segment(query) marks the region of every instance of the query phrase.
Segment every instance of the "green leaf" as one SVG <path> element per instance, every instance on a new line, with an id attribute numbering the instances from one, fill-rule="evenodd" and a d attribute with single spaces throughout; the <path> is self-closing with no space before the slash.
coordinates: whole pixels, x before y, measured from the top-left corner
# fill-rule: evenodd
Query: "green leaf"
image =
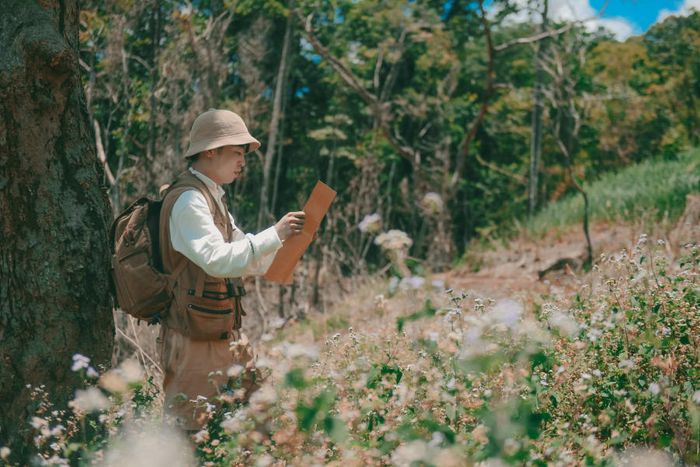
<path id="1" fill-rule="evenodd" d="M 422 309 L 411 314 L 397 319 L 397 328 L 400 333 L 403 329 L 406 322 L 416 321 L 421 319 L 430 317 L 434 316 L 437 310 L 431 303 L 430 299 L 426 299 L 426 300 Z"/>
<path id="2" fill-rule="evenodd" d="M 297 389 L 303 389 L 308 386 L 308 382 L 305 380 L 303 370 L 299 368 L 296 368 L 289 371 L 285 376 L 285 386 Z"/>

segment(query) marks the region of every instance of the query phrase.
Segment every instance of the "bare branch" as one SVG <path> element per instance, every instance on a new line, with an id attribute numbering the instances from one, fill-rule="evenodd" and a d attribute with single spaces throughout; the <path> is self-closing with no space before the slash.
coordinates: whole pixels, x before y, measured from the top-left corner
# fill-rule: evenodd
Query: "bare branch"
<path id="1" fill-rule="evenodd" d="M 494 52 L 499 52 L 515 46 L 533 43 L 550 37 L 556 37 L 568 31 L 574 27 L 602 17 L 610 1 L 606 0 L 604 3 L 595 15 L 585 19 L 571 22 L 557 29 L 543 32 L 530 36 L 512 40 L 494 47 Z"/>
<path id="2" fill-rule="evenodd" d="M 115 178 L 108 164 L 104 148 L 102 142 L 100 125 L 96 119 L 94 119 L 93 124 L 95 133 L 96 147 L 98 158 L 102 165 L 104 169 L 108 181 L 111 187 L 115 185 Z"/>
<path id="3" fill-rule="evenodd" d="M 544 32 L 541 32 L 532 36 L 515 39 L 502 44 L 500 44 L 494 47 L 494 52 L 500 52 L 515 46 L 533 43 L 550 37 L 554 37 L 562 34 L 572 29 L 579 22 L 570 22 L 560 28 Z"/>
<path id="4" fill-rule="evenodd" d="M 389 142 L 400 155 L 413 163 L 415 162 L 417 155 L 415 150 L 400 143 L 393 135 L 390 128 L 390 116 L 386 114 L 385 107 L 374 95 L 370 94 L 360 82 L 349 67 L 336 57 L 332 55 L 328 49 L 321 44 L 314 34 L 311 23 L 313 15 L 304 18 L 300 11 L 296 9 L 294 11 L 297 17 L 302 24 L 305 36 L 316 52 L 320 55 L 327 61 L 346 84 L 357 93 L 369 107 L 375 117 L 382 132 Z"/>
<path id="5" fill-rule="evenodd" d="M 511 172 L 495 164 L 489 162 L 485 160 L 476 152 L 475 158 L 481 165 L 486 167 L 495 172 L 505 176 L 512 179 L 518 183 L 523 185 L 527 185 L 527 179 L 523 176 L 513 172 Z"/>

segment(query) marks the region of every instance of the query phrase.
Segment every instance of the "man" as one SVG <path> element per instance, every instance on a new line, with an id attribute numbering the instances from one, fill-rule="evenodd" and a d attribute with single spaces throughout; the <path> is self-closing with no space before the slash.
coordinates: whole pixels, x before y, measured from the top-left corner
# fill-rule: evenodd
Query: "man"
<path id="1" fill-rule="evenodd" d="M 250 135 L 241 117 L 231 111 L 211 109 L 197 117 L 191 129 L 189 147 L 185 155 L 190 165 L 166 191 L 161 212 L 160 240 L 164 272 L 171 274 L 174 286 L 172 305 L 163 320 L 159 340 L 164 381 L 166 411 L 175 416 L 182 427 L 188 431 L 200 429 L 207 415 L 203 407 L 214 405 L 219 388 L 228 383 L 239 389 L 231 396 L 245 401 L 258 386 L 251 347 L 240 329 L 243 312 L 240 300 L 243 290 L 241 276 L 265 273 L 285 239 L 302 231 L 304 223 L 304 212 L 290 212 L 273 226 L 255 235 L 245 234 L 238 229 L 226 206 L 225 193 L 221 185 L 230 183 L 240 177 L 245 166 L 245 153 L 259 149 L 260 143 Z"/>

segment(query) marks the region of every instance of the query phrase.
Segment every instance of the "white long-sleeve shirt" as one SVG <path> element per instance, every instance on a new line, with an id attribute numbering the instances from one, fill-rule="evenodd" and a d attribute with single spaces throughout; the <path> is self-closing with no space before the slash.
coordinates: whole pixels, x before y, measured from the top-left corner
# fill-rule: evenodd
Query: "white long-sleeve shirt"
<path id="1" fill-rule="evenodd" d="M 228 278 L 264 274 L 271 265 L 277 250 L 283 245 L 274 226 L 255 235 L 245 234 L 237 228 L 231 214 L 227 213 L 234 231 L 232 242 L 227 243 L 215 224 L 206 199 L 199 190 L 190 190 L 181 194 L 175 202 L 169 220 L 170 238 L 173 248 L 200 267 L 211 277 Z M 197 170 L 190 168 L 189 170 L 205 184 L 212 194 L 222 211 L 226 211 L 221 201 L 224 191 L 218 184 Z"/>

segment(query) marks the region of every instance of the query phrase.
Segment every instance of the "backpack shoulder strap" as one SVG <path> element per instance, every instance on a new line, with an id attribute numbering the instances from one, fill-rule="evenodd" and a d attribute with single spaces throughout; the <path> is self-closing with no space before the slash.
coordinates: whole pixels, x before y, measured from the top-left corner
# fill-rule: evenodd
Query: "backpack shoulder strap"
<path id="1" fill-rule="evenodd" d="M 189 262 L 185 256 L 176 252 L 172 247 L 170 240 L 169 220 L 174 204 L 182 193 L 193 190 L 199 191 L 204 197 L 213 216 L 217 211 L 222 214 L 218 204 L 204 183 L 187 169 L 180 174 L 169 188 L 164 192 L 160 218 L 160 238 L 164 272 L 169 275 L 169 281 L 172 287 Z M 203 270 L 199 270 L 195 292 L 200 297 L 203 293 L 206 274 Z M 227 224 L 228 241 L 230 241 L 232 228 L 228 226 L 230 223 L 226 212 L 225 217 Z"/>

